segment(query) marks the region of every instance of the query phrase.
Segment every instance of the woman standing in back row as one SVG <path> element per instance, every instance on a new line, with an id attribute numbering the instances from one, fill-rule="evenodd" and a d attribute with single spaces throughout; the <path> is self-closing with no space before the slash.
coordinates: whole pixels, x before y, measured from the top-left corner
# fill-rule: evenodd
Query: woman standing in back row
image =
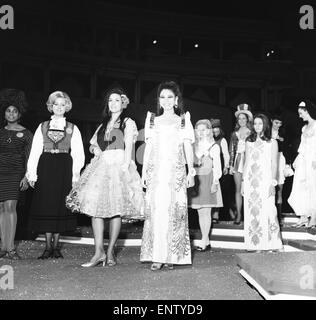
<path id="1" fill-rule="evenodd" d="M 296 215 L 300 216 L 300 221 L 294 226 L 299 227 L 307 227 L 315 229 L 316 227 L 316 106 L 311 100 L 304 100 L 298 106 L 298 116 L 306 123 L 302 129 L 301 141 L 298 150 L 298 154 L 293 164 L 295 170 L 291 194 L 288 200 L 289 203 L 294 210 Z"/>
<path id="2" fill-rule="evenodd" d="M 236 120 L 237 120 L 235 129 L 231 136 L 229 148 L 230 158 L 230 174 L 232 174 L 234 178 L 235 184 L 235 198 L 236 210 L 237 210 L 234 223 L 238 225 L 241 223 L 242 215 L 241 217 L 242 203 L 241 186 L 243 169 L 245 152 L 245 148 L 246 138 L 250 135 L 252 124 L 252 119 L 253 117 L 248 104 L 241 104 L 237 106 L 237 110 L 235 113 Z"/>

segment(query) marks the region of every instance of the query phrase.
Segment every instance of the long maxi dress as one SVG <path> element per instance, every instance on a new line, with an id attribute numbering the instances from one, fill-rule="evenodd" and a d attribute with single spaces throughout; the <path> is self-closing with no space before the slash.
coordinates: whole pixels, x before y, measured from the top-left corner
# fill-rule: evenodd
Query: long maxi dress
<path id="1" fill-rule="evenodd" d="M 145 125 L 145 137 L 146 143 L 144 167 L 147 186 L 145 206 L 145 211 L 146 219 L 144 224 L 140 260 L 162 263 L 179 264 L 191 264 L 191 251 L 188 224 L 187 196 L 186 177 L 186 163 L 184 151 L 184 140 L 189 139 L 193 144 L 194 140 L 194 131 L 190 119 L 190 115 L 188 112 L 180 117 L 176 124 L 163 124 L 155 119 L 155 115 L 148 112 Z"/>
<path id="2" fill-rule="evenodd" d="M 244 230 L 245 248 L 248 250 L 275 250 L 282 249 L 281 233 L 277 216 L 277 210 L 275 204 L 275 196 L 269 196 L 269 190 L 272 180 L 272 143 L 260 139 L 254 142 L 246 141 L 246 156 L 243 176 L 244 182 Z"/>
<path id="3" fill-rule="evenodd" d="M 301 141 L 298 150 L 298 154 L 294 162 L 295 166 L 295 170 L 291 194 L 288 199 L 288 202 L 298 216 L 305 215 L 311 217 L 311 223 L 316 225 L 316 169 L 313 169 L 312 163 L 316 161 L 316 120 L 311 128 L 308 132 L 305 125 L 302 129 Z"/>

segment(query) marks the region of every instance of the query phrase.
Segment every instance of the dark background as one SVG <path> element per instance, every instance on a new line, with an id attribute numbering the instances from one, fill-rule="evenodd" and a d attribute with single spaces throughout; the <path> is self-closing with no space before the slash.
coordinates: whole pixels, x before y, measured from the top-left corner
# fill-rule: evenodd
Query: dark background
<path id="1" fill-rule="evenodd" d="M 0 30 L 0 88 L 18 88 L 25 91 L 29 104 L 28 111 L 23 120 L 23 124 L 34 132 L 39 123 L 49 117 L 45 104 L 49 94 L 56 89 L 66 91 L 73 101 L 73 109 L 67 117 L 78 126 L 83 136 L 88 163 L 91 157 L 88 152 L 89 141 L 100 120 L 102 95 L 107 88 L 114 85 L 120 85 L 126 90 L 131 102 L 128 108 L 130 115 L 136 122 L 139 129 L 143 128 L 147 110 L 155 111 L 156 101 L 155 97 L 157 85 L 164 80 L 171 79 L 178 82 L 182 90 L 186 109 L 190 111 L 193 124 L 200 118 L 220 118 L 228 140 L 234 125 L 234 112 L 238 103 L 249 103 L 254 113 L 262 111 L 268 114 L 278 111 L 284 115 L 284 127 L 292 152 L 291 158 L 295 157 L 303 123 L 298 119 L 296 107 L 300 100 L 307 97 L 316 100 L 315 86 L 316 82 L 316 30 L 300 30 L 299 23 L 301 15 L 299 11 L 301 4 L 310 4 L 316 9 L 314 2 L 286 1 L 163 1 L 141 0 L 41 1 L 7 1 L 14 9 L 14 30 Z M 292 211 L 286 203 L 291 182 L 288 178 L 284 194 L 284 212 Z M 136 143 L 136 149 L 140 147 L 142 140 Z"/>

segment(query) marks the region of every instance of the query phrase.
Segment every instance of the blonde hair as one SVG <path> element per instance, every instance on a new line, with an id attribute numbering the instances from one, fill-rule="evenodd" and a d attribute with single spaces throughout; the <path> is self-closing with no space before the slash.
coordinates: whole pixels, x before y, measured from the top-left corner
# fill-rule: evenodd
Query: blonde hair
<path id="1" fill-rule="evenodd" d="M 206 126 L 208 130 L 209 129 L 212 129 L 212 125 L 210 121 L 211 120 L 205 119 L 200 119 L 202 120 L 198 120 L 195 125 L 195 129 L 197 129 L 198 125 L 201 125 L 202 124 Z"/>
<path id="2" fill-rule="evenodd" d="M 55 91 L 49 95 L 47 102 L 46 101 L 47 108 L 49 112 L 53 112 L 53 105 L 56 99 L 58 98 L 62 98 L 65 100 L 66 108 L 66 112 L 69 112 L 72 108 L 72 103 L 68 94 L 64 92 L 60 91 Z"/>

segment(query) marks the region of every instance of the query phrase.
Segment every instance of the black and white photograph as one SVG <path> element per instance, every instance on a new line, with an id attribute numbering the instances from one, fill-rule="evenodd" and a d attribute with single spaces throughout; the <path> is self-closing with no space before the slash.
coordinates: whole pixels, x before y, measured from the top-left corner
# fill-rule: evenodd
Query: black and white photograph
<path id="1" fill-rule="evenodd" d="M 0 5 L 0 300 L 63 300 L 102 300 L 107 314 L 114 319 L 167 318 L 172 316 L 210 318 L 213 301 L 316 300 L 316 3 L 312 1 L 276 1 L 98 0 L 11 0 Z"/>

